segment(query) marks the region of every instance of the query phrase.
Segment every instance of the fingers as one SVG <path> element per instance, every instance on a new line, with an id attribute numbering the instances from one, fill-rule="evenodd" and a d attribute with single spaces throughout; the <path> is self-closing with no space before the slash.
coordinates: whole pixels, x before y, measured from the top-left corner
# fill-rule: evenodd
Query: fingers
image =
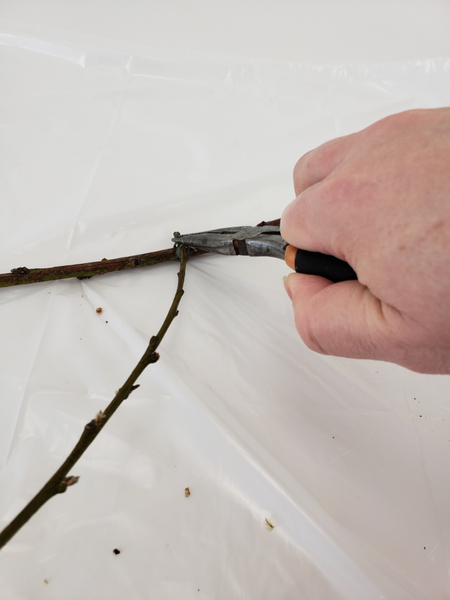
<path id="1" fill-rule="evenodd" d="M 401 339 L 401 335 L 397 335 L 402 325 L 402 317 L 395 309 L 385 306 L 357 281 L 351 281 L 334 284 L 320 277 L 296 274 L 290 274 L 285 280 L 285 286 L 293 304 L 296 328 L 307 347 L 319 353 L 344 357 L 386 360 L 403 364 L 404 360 L 402 344 L 393 340 Z"/>
<path id="2" fill-rule="evenodd" d="M 301 157 L 295 166 L 293 175 L 294 183 L 294 188 L 296 196 L 300 195 L 307 188 L 323 180 L 341 163 L 353 141 L 353 134 L 348 136 L 337 138 L 325 143 Z"/>
<path id="3" fill-rule="evenodd" d="M 357 219 L 352 216 L 357 206 L 351 204 L 351 200 L 355 192 L 352 188 L 352 182 L 347 179 L 343 181 L 336 178 L 330 178 L 311 186 L 296 198 L 284 211 L 281 218 L 280 231 L 283 238 L 291 245 L 297 248 L 331 255 L 347 262 L 356 270 L 352 255 L 351 234 L 358 225 Z M 358 219 L 363 218 L 358 214 Z"/>
<path id="4" fill-rule="evenodd" d="M 304 249 L 333 255 L 344 260 L 348 260 L 339 244 L 340 232 L 340 226 L 348 225 L 348 220 L 344 223 L 336 223 L 336 217 L 341 213 L 339 209 L 342 202 L 349 198 L 349 180 L 340 181 L 335 175 L 336 171 L 345 159 L 354 141 L 354 135 L 350 135 L 329 142 L 310 152 L 300 159 L 294 169 L 294 186 L 297 197 L 285 210 L 281 219 L 281 234 L 286 241 L 296 247 Z"/>

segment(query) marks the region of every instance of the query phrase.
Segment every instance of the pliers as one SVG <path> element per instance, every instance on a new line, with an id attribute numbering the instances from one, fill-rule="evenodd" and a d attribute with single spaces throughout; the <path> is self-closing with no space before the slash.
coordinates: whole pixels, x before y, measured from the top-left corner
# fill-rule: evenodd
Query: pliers
<path id="1" fill-rule="evenodd" d="M 288 244 L 281 236 L 279 226 L 265 225 L 267 226 L 254 226 L 230 227 L 174 237 L 172 241 L 176 244 L 183 244 L 191 249 L 234 256 L 270 256 L 284 260 L 290 268 L 299 273 L 321 276 L 333 282 L 358 279 L 356 273 L 348 263 L 329 255 L 298 249 Z"/>

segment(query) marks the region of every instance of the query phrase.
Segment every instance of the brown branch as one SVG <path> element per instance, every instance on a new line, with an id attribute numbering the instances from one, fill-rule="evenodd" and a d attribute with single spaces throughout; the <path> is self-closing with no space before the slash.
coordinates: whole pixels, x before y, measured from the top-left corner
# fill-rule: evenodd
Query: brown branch
<path id="1" fill-rule="evenodd" d="M 187 252 L 185 246 L 180 246 L 180 270 L 178 274 L 178 284 L 172 304 L 158 333 L 150 339 L 147 349 L 129 377 L 105 410 L 98 413 L 95 418 L 86 425 L 80 438 L 70 454 L 62 465 L 29 503 L 0 534 L 0 549 L 4 546 L 35 513 L 49 500 L 55 495 L 65 492 L 68 487 L 77 483 L 79 477 L 67 475 L 97 436 L 120 405 L 139 385 L 134 385 L 137 379 L 148 365 L 154 363 L 160 358 L 156 351 L 171 323 L 178 314 L 178 306 L 184 292 L 183 287 L 185 275 L 187 258 Z"/>
<path id="2" fill-rule="evenodd" d="M 5 287 L 70 278 L 86 279 L 95 276 L 118 271 L 131 269 L 163 263 L 178 260 L 174 248 L 114 259 L 102 259 L 101 261 L 70 265 L 45 268 L 33 268 L 21 267 L 12 269 L 10 273 L 0 274 L 0 287 Z M 258 226 L 269 225 L 278 225 L 281 220 L 277 220 L 259 223 Z M 198 251 L 191 253 L 191 257 L 203 255 L 205 251 Z"/>
<path id="3" fill-rule="evenodd" d="M 124 270 L 164 263 L 177 260 L 174 248 L 114 259 L 103 259 L 100 261 L 87 263 L 45 268 L 37 268 L 29 269 L 25 267 L 14 268 L 10 273 L 0 274 L 0 287 L 4 287 L 70 278 L 86 279 L 98 275 Z M 197 252 L 198 256 L 204 252 Z"/>

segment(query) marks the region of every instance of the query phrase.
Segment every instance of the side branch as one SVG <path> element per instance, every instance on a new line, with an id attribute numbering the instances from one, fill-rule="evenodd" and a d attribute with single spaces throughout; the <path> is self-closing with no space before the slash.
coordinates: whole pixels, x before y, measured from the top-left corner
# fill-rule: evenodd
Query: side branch
<path id="1" fill-rule="evenodd" d="M 183 286 L 185 277 L 187 257 L 186 247 L 180 246 L 180 270 L 178 274 L 178 284 L 172 304 L 158 333 L 152 337 L 146 350 L 131 374 L 104 411 L 100 411 L 93 420 L 86 425 L 79 440 L 68 457 L 61 466 L 37 494 L 28 504 L 0 534 L 0 549 L 4 546 L 19 530 L 49 499 L 58 494 L 65 492 L 68 487 L 77 483 L 79 477 L 67 475 L 94 440 L 123 401 L 128 398 L 132 391 L 138 387 L 135 382 L 149 364 L 156 363 L 160 356 L 156 351 L 171 323 L 178 314 L 178 306 L 184 293 Z"/>

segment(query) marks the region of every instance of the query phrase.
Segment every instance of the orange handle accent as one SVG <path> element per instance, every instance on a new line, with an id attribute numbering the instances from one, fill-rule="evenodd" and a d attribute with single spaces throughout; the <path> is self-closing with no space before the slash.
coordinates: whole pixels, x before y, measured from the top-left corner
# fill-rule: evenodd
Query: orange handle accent
<path id="1" fill-rule="evenodd" d="M 288 245 L 285 252 L 285 261 L 289 268 L 290 268 L 295 271 L 295 259 L 297 250 L 298 249 L 291 245 Z"/>

